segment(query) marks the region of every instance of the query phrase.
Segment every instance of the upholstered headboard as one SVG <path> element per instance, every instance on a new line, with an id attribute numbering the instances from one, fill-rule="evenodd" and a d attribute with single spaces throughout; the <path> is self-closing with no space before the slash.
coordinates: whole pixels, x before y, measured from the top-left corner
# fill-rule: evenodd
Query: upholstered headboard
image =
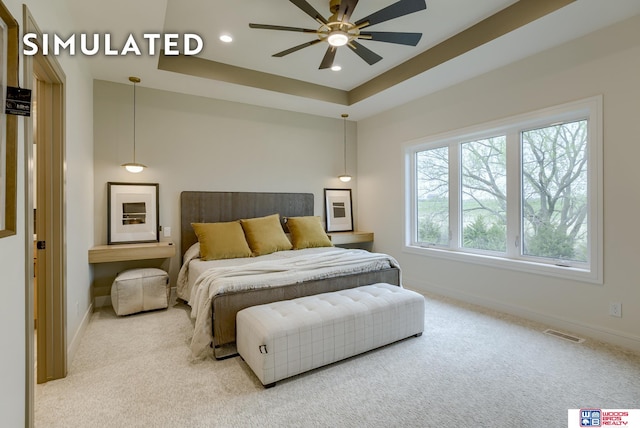
<path id="1" fill-rule="evenodd" d="M 190 223 L 197 222 L 225 222 L 241 219 L 261 217 L 277 213 L 281 215 L 281 221 L 284 217 L 305 216 L 314 215 L 314 195 L 310 193 L 278 193 L 256 192 L 220 192 L 182 191 L 181 196 L 181 256 L 198 240 Z"/>

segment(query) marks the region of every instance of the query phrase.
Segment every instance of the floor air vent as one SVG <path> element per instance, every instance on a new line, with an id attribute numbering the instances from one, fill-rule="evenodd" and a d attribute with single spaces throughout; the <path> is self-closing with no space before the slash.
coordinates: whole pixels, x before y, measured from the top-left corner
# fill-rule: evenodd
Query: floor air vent
<path id="1" fill-rule="evenodd" d="M 543 333 L 563 339 L 574 343 L 581 343 L 585 341 L 585 339 L 581 338 L 554 330 L 550 329 L 546 329 Z"/>

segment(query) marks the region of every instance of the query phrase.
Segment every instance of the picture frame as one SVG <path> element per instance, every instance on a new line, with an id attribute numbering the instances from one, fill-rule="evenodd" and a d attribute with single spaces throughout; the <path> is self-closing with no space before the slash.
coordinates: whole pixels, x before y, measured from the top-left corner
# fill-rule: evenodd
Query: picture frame
<path id="1" fill-rule="evenodd" d="M 0 3 L 0 102 L 1 106 L 0 113 L 0 238 L 15 235 L 17 231 L 17 165 L 18 121 L 16 115 L 6 114 L 6 95 L 8 86 L 13 87 L 18 87 L 19 57 L 19 25 L 1 0 Z"/>
<path id="2" fill-rule="evenodd" d="M 125 244 L 159 242 L 159 183 L 133 183 L 107 182 L 108 225 L 107 232 L 109 245 L 116 244 Z"/>
<path id="3" fill-rule="evenodd" d="M 326 226 L 326 232 L 345 232 L 354 230 L 353 224 L 352 203 L 352 198 L 351 189 L 333 189 L 325 188 L 324 191 Z"/>

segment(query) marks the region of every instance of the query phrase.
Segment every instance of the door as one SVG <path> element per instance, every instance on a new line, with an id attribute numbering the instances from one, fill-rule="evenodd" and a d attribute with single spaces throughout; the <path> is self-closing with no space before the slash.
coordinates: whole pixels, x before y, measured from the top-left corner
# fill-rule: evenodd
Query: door
<path id="1" fill-rule="evenodd" d="M 33 178 L 28 177 L 29 182 L 27 200 L 27 222 L 31 233 L 35 233 L 37 260 L 35 289 L 33 302 L 28 302 L 28 306 L 37 308 L 37 315 L 30 314 L 31 318 L 37 318 L 38 326 L 35 378 L 38 383 L 65 377 L 67 373 L 66 324 L 65 223 L 65 193 L 64 100 L 64 73 L 54 57 L 39 55 L 25 57 L 25 82 L 33 82 L 33 97 L 36 101 L 36 114 L 32 117 L 31 128 L 27 125 L 25 131 L 27 139 L 26 149 L 27 175 L 30 171 L 35 152 L 36 163 Z M 25 28 L 26 32 L 41 33 L 25 5 L 24 10 Z M 31 376 L 27 373 L 27 388 L 32 389 Z M 33 391 L 30 391 L 30 408 L 33 403 Z M 31 205 L 38 206 L 34 214 Z M 27 333 L 33 341 L 33 331 Z M 34 194 L 37 202 L 32 201 Z M 29 367 L 33 374 L 34 367 Z M 34 222 L 29 221 L 33 215 Z"/>

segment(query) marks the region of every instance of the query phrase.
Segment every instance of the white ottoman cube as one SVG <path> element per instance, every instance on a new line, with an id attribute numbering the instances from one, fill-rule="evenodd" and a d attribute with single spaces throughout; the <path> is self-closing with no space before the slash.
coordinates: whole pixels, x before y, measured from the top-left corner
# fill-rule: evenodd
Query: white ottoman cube
<path id="1" fill-rule="evenodd" d="M 139 268 L 125 271 L 118 274 L 111 287 L 111 299 L 114 310 L 118 316 L 127 315 L 144 311 L 167 308 L 170 293 L 169 280 L 168 274 L 163 270 L 155 268 Z"/>

